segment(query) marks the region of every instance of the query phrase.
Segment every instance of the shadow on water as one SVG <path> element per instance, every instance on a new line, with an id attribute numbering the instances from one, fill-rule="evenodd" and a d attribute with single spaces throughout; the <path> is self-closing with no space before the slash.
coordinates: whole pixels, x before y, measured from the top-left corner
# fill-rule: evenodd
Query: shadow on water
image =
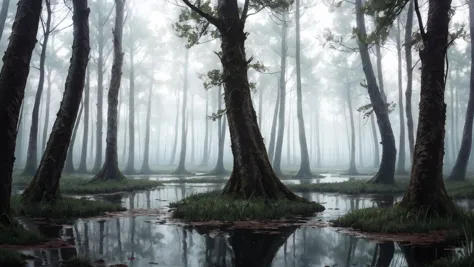
<path id="1" fill-rule="evenodd" d="M 416 267 L 422 266 L 442 256 L 450 256 L 454 252 L 444 247 L 420 247 L 396 243 L 378 243 L 365 239 L 361 239 L 338 232 L 331 228 L 322 228 L 307 226 L 297 229 L 293 227 L 286 227 L 262 231 L 243 229 L 234 229 L 224 232 L 216 230 L 194 229 L 157 221 L 155 216 L 129 216 L 75 221 L 73 226 L 36 224 L 36 228 L 47 236 L 60 238 L 69 243 L 70 247 L 24 251 L 36 257 L 28 266 L 60 266 L 60 262 L 77 255 L 94 261 L 100 259 L 109 264 L 116 264 L 120 263 L 135 267 L 148 266 L 180 266 L 193 267 L 201 266 L 210 267 L 223 266 L 250 267 L 271 266 L 275 267 L 338 266 L 346 267 L 353 266 L 364 266 L 377 267 L 400 266 Z M 187 184 L 181 184 L 176 186 L 167 186 L 152 191 L 96 196 L 122 205 L 129 209 L 156 209 L 195 193 L 221 189 L 223 185 L 216 184 L 204 187 Z M 315 219 L 332 220 L 352 210 L 377 206 L 391 206 L 398 198 L 390 196 L 359 197 L 305 192 L 300 195 L 310 200 L 323 203 L 327 210 L 317 215 Z"/>

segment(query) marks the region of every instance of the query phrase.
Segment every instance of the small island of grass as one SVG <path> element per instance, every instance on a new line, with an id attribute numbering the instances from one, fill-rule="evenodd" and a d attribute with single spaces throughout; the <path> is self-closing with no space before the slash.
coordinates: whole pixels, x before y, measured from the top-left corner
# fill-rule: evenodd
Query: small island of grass
<path id="1" fill-rule="evenodd" d="M 324 211 L 324 207 L 318 203 L 307 201 L 303 199 L 297 201 L 284 199 L 278 200 L 259 198 L 255 198 L 244 199 L 230 195 L 223 195 L 221 191 L 213 191 L 211 192 L 196 194 L 177 202 L 171 203 L 170 207 L 174 209 L 172 217 L 192 221 L 208 221 L 212 220 L 227 221 L 252 220 L 269 220 L 282 218 L 284 217 L 289 218 L 293 216 L 310 215 L 316 212 Z"/>
<path id="2" fill-rule="evenodd" d="M 21 267 L 26 266 L 27 262 L 25 261 L 27 257 L 25 255 L 12 250 L 1 248 L 0 249 L 0 266 L 19 267 Z"/>

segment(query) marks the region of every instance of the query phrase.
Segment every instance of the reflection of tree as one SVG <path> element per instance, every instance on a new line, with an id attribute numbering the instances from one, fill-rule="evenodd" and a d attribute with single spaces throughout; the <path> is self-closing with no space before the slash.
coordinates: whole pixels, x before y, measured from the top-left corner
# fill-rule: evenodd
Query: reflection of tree
<path id="1" fill-rule="evenodd" d="M 439 246 L 433 247 L 435 246 L 417 246 L 398 244 L 405 257 L 407 266 L 410 267 L 428 266 L 434 261 L 440 258 L 446 257 L 447 258 L 454 256 L 454 251 L 446 249 L 448 247 Z"/>

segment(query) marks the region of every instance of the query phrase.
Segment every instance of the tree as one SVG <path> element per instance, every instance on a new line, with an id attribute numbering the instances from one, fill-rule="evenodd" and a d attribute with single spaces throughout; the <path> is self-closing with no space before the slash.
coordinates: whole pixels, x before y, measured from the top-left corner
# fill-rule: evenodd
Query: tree
<path id="1" fill-rule="evenodd" d="M 87 148 L 89 133 L 89 101 L 90 95 L 89 97 L 90 91 L 90 67 L 88 67 L 87 70 L 86 81 L 84 91 L 84 123 L 82 145 L 80 164 L 78 170 L 80 172 L 87 172 Z"/>
<path id="2" fill-rule="evenodd" d="M 220 116 L 217 120 L 218 124 L 218 147 L 217 160 L 215 168 L 208 174 L 213 175 L 223 175 L 228 173 L 228 172 L 225 168 L 223 163 L 224 151 L 224 146 L 226 131 L 226 127 L 224 118 L 221 118 L 224 116 Z M 218 106 L 219 110 L 223 110 L 222 107 L 222 86 L 219 86 L 219 90 L 217 92 Z"/>
<path id="3" fill-rule="evenodd" d="M 74 166 L 73 154 L 73 150 L 75 145 L 77 133 L 79 127 L 80 119 L 81 118 L 84 105 L 81 103 L 79 110 L 76 117 L 77 117 L 73 128 L 72 137 L 70 138 L 70 142 L 67 153 L 66 160 L 63 170 L 64 173 L 74 173 L 76 170 Z"/>
<path id="4" fill-rule="evenodd" d="M 393 184 L 394 182 L 394 177 L 396 157 L 396 149 L 393 131 L 390 123 L 388 106 L 383 96 L 379 90 L 368 51 L 368 43 L 369 39 L 366 31 L 364 15 L 362 8 L 362 0 L 356 0 L 356 10 L 357 32 L 358 45 L 364 71 L 367 81 L 367 88 L 373 110 L 376 116 L 382 141 L 382 158 L 378 172 L 375 175 L 370 182 L 374 183 Z"/>
<path id="5" fill-rule="evenodd" d="M 41 1 L 36 1 L 20 0 L 17 5 L 17 10 L 8 45 L 3 58 L 3 64 L 0 74 L 0 124 L 2 128 L 0 132 L 0 148 L 1 152 L 0 157 L 0 193 L 0 223 L 4 225 L 11 224 L 10 213 L 10 208 L 11 186 L 13 167 L 15 159 L 14 155 L 15 151 L 18 121 L 21 106 L 23 101 L 26 84 L 30 68 L 30 63 L 32 55 L 36 42 L 36 38 L 41 12 Z"/>
<path id="6" fill-rule="evenodd" d="M 406 174 L 405 165 L 405 126 L 404 115 L 403 96 L 402 73 L 402 47 L 400 33 L 400 20 L 398 17 L 397 21 L 396 36 L 396 42 L 398 65 L 398 104 L 399 108 L 400 130 L 399 148 L 398 157 L 397 174 Z"/>
<path id="7" fill-rule="evenodd" d="M 68 71 L 68 75 L 63 96 L 57 116 L 44 153 L 37 171 L 29 185 L 22 195 L 22 201 L 36 203 L 43 201 L 54 201 L 60 198 L 59 183 L 65 162 L 72 134 L 83 92 L 90 49 L 89 40 L 89 26 L 88 19 L 90 10 L 87 5 L 87 1 L 79 0 L 73 0 L 73 12 L 74 37 L 72 48 L 71 64 Z"/>
<path id="8" fill-rule="evenodd" d="M 40 74 L 36 94 L 35 101 L 32 114 L 32 121 L 30 130 L 30 134 L 27 153 L 27 159 L 25 167 L 22 175 L 33 175 L 38 167 L 37 162 L 38 133 L 39 115 L 39 111 L 42 94 L 44 86 L 45 70 L 45 66 L 47 47 L 48 42 L 51 31 L 51 23 L 52 11 L 51 7 L 50 0 L 45 0 L 45 2 L 47 13 L 46 21 L 43 30 L 43 41 L 41 45 L 40 64 L 39 70 Z"/>
<path id="9" fill-rule="evenodd" d="M 407 81 L 407 85 L 405 93 L 406 111 L 407 125 L 407 129 L 409 144 L 409 148 L 411 160 L 413 160 L 414 144 L 414 130 L 412 112 L 412 90 L 413 78 L 412 55 L 412 39 L 413 17 L 414 13 L 413 2 L 415 0 L 410 0 L 407 16 L 406 24 L 405 29 L 405 53 L 406 63 Z"/>
<path id="10" fill-rule="evenodd" d="M 474 4 L 472 1 L 468 1 L 469 9 L 469 20 L 471 44 L 471 61 L 470 84 L 469 98 L 466 111 L 465 120 L 461 144 L 455 164 L 447 180 L 452 180 L 461 181 L 465 180 L 466 175 L 466 171 L 470 156 L 472 144 L 472 134 L 474 115 L 474 44 L 473 46 L 474 38 Z"/>
<path id="11" fill-rule="evenodd" d="M 124 55 L 122 51 L 122 38 L 124 14 L 124 0 L 115 0 L 115 8 L 116 12 L 115 25 L 113 32 L 113 60 L 108 97 L 107 126 L 106 152 L 104 164 L 101 169 L 91 181 L 119 180 L 124 178 L 123 174 L 120 171 L 118 166 L 117 143 L 117 138 L 118 96 L 121 83 L 123 60 Z"/>
<path id="12" fill-rule="evenodd" d="M 443 167 L 444 145 L 446 114 L 446 105 L 444 101 L 444 95 L 446 79 L 445 68 L 445 60 L 448 47 L 448 31 L 450 18 L 451 0 L 429 0 L 428 20 L 425 32 L 417 1 L 415 0 L 415 8 L 420 26 L 420 33 L 423 46 L 419 53 L 422 65 L 418 128 L 414 150 L 410 184 L 400 204 L 411 211 L 421 211 L 428 215 L 447 216 L 456 212 L 456 208 L 454 203 L 447 194 L 443 179 Z"/>
<path id="13" fill-rule="evenodd" d="M 201 3 L 197 6 L 186 0 L 181 0 L 194 11 L 192 13 L 205 29 L 211 24 L 216 28 L 221 40 L 221 50 L 218 54 L 223 68 L 221 79 L 224 89 L 224 97 L 234 159 L 233 171 L 224 189 L 223 194 L 235 194 L 245 198 L 256 197 L 262 197 L 274 199 L 286 198 L 292 200 L 302 199 L 288 189 L 278 178 L 273 171 L 265 147 L 251 99 L 250 84 L 248 80 L 248 71 L 251 60 L 247 59 L 245 53 L 245 42 L 247 35 L 244 31 L 245 23 L 249 15 L 249 9 L 266 7 L 275 10 L 288 7 L 289 3 L 285 1 L 254 1 L 246 0 L 241 10 L 235 0 L 220 0 L 217 10 L 212 9 L 209 2 Z M 193 44 L 193 37 L 198 35 L 190 34 L 190 43 Z M 195 32 L 202 32 L 200 28 Z M 184 19 L 183 14 L 179 18 Z M 189 9 L 184 11 L 189 13 Z"/>

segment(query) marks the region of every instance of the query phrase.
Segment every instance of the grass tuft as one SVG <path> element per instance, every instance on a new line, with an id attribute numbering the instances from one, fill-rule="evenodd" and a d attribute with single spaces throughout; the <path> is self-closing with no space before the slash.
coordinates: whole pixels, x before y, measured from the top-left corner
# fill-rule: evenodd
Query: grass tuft
<path id="1" fill-rule="evenodd" d="M 0 248 L 0 266 L 17 267 L 22 267 L 26 265 L 27 263 L 23 254 L 7 249 Z"/>
<path id="2" fill-rule="evenodd" d="M 20 196 L 14 196 L 12 199 L 12 208 L 16 215 L 38 218 L 61 219 L 80 218 L 98 216 L 102 215 L 106 212 L 122 211 L 125 210 L 122 206 L 105 201 L 81 199 L 66 197 L 62 197 L 62 200 L 59 200 L 53 203 L 22 203 L 20 200 Z"/>
<path id="3" fill-rule="evenodd" d="M 447 230 L 460 238 L 462 229 L 471 229 L 474 221 L 474 214 L 461 211 L 462 215 L 457 218 L 442 217 L 432 218 L 427 217 L 426 213 L 422 212 L 416 214 L 408 211 L 404 208 L 397 205 L 385 208 L 371 208 L 355 210 L 333 221 L 335 227 L 350 227 L 356 230 L 367 232 L 394 233 L 427 233 L 432 231 Z"/>
<path id="4" fill-rule="evenodd" d="M 74 257 L 70 259 L 62 262 L 62 266 L 65 267 L 93 267 L 89 260 L 77 257 Z"/>
<path id="5" fill-rule="evenodd" d="M 447 267 L 445 266 L 454 267 L 470 267 L 474 266 L 474 254 L 457 258 L 443 258 L 435 261 L 428 267 Z"/>
<path id="6" fill-rule="evenodd" d="M 143 190 L 154 188 L 163 184 L 159 182 L 142 179 L 121 179 L 116 181 L 112 180 L 102 182 L 102 181 L 89 182 L 89 179 L 79 178 L 80 177 L 63 176 L 60 181 L 60 187 L 61 193 L 70 194 L 97 194 L 106 193 L 127 192 Z M 13 185 L 18 186 L 28 186 L 28 185 L 32 178 L 30 177 L 20 176 L 18 177 L 14 177 L 13 181 Z"/>
<path id="7" fill-rule="evenodd" d="M 30 230 L 25 228 L 17 222 L 15 221 L 13 226 L 7 226 L 0 224 L 0 245 L 6 244 L 13 245 L 26 245 L 37 244 L 45 241 L 45 238 L 40 235 L 40 233 L 34 230 Z M 1 263 L 0 266 L 4 266 Z"/>
<path id="8" fill-rule="evenodd" d="M 170 207 L 175 209 L 173 213 L 173 217 L 186 220 L 195 221 L 206 221 L 213 220 L 228 221 L 251 220 L 270 220 L 284 218 L 288 218 L 298 215 L 308 215 L 323 211 L 324 207 L 318 203 L 312 202 L 281 200 L 276 201 L 266 200 L 262 198 L 253 198 L 249 200 L 238 198 L 231 196 L 225 196 L 221 195 L 221 191 L 213 191 L 211 192 L 196 194 L 177 202 L 171 203 Z"/>

